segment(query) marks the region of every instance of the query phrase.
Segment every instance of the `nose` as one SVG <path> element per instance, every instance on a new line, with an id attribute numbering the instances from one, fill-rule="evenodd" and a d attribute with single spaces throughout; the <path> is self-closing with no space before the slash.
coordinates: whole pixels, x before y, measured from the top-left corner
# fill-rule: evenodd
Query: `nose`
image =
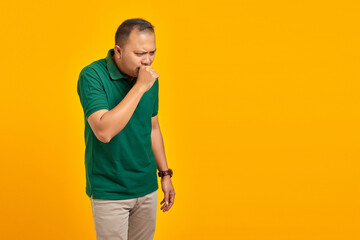
<path id="1" fill-rule="evenodd" d="M 141 63 L 144 65 L 150 65 L 151 61 L 150 62 L 150 58 L 148 54 L 146 54 L 143 58 Z"/>

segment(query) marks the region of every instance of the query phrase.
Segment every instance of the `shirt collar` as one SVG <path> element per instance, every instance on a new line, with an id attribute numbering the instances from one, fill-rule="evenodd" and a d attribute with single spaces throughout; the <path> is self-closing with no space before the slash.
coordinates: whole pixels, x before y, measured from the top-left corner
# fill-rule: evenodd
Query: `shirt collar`
<path id="1" fill-rule="evenodd" d="M 115 63 L 112 57 L 114 54 L 114 49 L 110 49 L 109 51 L 108 49 L 108 53 L 106 58 L 107 68 L 109 72 L 111 79 L 111 80 L 115 80 L 124 79 L 130 81 L 130 78 L 127 76 L 121 73 Z M 133 81 L 136 80 L 136 76 L 133 80 Z"/>

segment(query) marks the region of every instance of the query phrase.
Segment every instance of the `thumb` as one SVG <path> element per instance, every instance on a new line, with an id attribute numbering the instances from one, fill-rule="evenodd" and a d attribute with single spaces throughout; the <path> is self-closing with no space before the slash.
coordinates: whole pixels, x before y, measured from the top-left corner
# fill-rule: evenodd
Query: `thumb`
<path id="1" fill-rule="evenodd" d="M 167 190 L 165 193 L 165 204 L 168 205 L 169 205 L 169 193 Z"/>

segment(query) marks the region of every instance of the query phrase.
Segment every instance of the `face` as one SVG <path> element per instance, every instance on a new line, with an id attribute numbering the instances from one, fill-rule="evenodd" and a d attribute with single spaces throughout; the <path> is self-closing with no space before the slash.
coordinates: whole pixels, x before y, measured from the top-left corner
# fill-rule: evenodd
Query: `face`
<path id="1" fill-rule="evenodd" d="M 121 72 L 133 78 L 138 76 L 140 66 L 145 65 L 150 66 L 154 60 L 155 56 L 156 47 L 155 38 L 155 34 L 149 31 L 144 31 L 140 32 L 136 29 L 133 29 L 130 34 L 127 42 L 123 48 L 115 44 L 114 51 L 114 60 Z"/>

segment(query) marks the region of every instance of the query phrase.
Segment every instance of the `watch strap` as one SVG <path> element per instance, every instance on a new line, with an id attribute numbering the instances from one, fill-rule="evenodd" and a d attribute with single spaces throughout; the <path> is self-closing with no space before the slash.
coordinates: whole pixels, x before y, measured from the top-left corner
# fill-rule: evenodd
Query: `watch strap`
<path id="1" fill-rule="evenodd" d="M 159 177 L 164 177 L 162 176 L 170 175 L 171 178 L 173 174 L 173 173 L 172 169 L 170 169 L 163 171 L 159 171 L 158 174 Z"/>

